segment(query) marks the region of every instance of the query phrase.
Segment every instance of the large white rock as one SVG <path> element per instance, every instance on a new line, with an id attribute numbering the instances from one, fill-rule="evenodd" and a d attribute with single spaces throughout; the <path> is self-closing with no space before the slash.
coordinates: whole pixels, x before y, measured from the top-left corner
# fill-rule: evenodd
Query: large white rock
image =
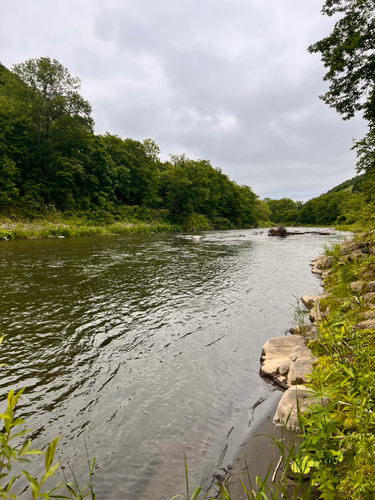
<path id="1" fill-rule="evenodd" d="M 291 354 L 290 357 L 290 366 L 288 375 L 287 380 L 287 385 L 290 386 L 299 384 L 303 384 L 307 382 L 307 375 L 312 371 L 312 365 L 317 359 L 306 346 L 296 348 Z"/>
<path id="2" fill-rule="evenodd" d="M 294 335 L 292 336 L 276 337 L 271 339 L 265 343 L 262 350 L 260 375 L 264 377 L 273 379 L 278 384 L 285 388 L 288 386 L 287 379 L 291 363 L 290 355 L 299 347 L 305 347 L 306 339 L 299 335 Z"/>
<path id="3" fill-rule="evenodd" d="M 275 425 L 284 426 L 288 430 L 299 432 L 298 413 L 297 409 L 298 407 L 300 412 L 304 412 L 312 402 L 311 398 L 312 394 L 310 389 L 303 385 L 297 385 L 289 388 L 283 395 L 278 405 L 273 422 Z M 298 406 L 297 403 L 297 397 L 298 399 Z"/>

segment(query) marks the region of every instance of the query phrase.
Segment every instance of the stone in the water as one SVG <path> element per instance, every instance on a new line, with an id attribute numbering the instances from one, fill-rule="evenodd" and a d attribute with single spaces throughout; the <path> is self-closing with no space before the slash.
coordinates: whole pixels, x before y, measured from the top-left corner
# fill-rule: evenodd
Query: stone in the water
<path id="1" fill-rule="evenodd" d="M 278 384 L 285 388 L 287 387 L 287 380 L 285 376 L 289 371 L 291 362 L 290 357 L 293 352 L 299 347 L 304 347 L 306 342 L 305 338 L 298 335 L 293 336 L 277 337 L 271 339 L 264 344 L 262 351 L 260 375 L 264 377 L 273 379 Z M 284 377 L 281 381 L 280 376 Z"/>
<path id="2" fill-rule="evenodd" d="M 328 295 L 327 294 L 324 294 L 320 295 L 314 295 L 316 296 L 306 295 L 301 298 L 302 302 L 306 307 L 311 309 L 317 302 L 323 299 L 328 297 Z"/>

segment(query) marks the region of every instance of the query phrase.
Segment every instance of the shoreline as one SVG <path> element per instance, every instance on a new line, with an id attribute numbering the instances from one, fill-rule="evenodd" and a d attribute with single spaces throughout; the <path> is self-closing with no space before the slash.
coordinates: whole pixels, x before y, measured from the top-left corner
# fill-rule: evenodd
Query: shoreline
<path id="1" fill-rule="evenodd" d="M 61 214 L 47 218 L 35 218 L 31 220 L 25 220 L 21 218 L 16 220 L 7 217 L 3 218 L 0 217 L 0 242 L 4 241 L 28 239 L 54 239 L 74 237 L 82 237 L 102 235 L 142 234 L 155 233 L 167 233 L 233 230 L 257 229 L 262 230 L 268 230 L 273 226 L 216 227 L 207 221 L 202 225 L 188 226 L 178 223 L 174 223 L 163 217 L 152 217 L 144 219 L 131 218 L 127 219 L 111 218 L 114 220 L 94 220 L 84 216 L 63 217 Z M 292 226 L 295 227 L 301 227 L 332 228 L 332 226 L 320 226 Z M 342 231 L 346 231 L 347 228 L 341 229 L 338 226 L 335 230 Z"/>
<path id="2" fill-rule="evenodd" d="M 62 239 L 72 237 L 82 237 L 102 235 L 140 234 L 174 232 L 181 232 L 182 228 L 177 225 L 161 222 L 148 223 L 140 221 L 134 222 L 118 222 L 106 224 L 96 224 L 92 222 L 82 220 L 78 223 L 73 221 L 54 221 L 37 221 L 30 223 L 0 223 L 0 241 L 20 240 L 31 239 Z"/>
<path id="3" fill-rule="evenodd" d="M 241 483 L 243 481 L 248 490 L 256 489 L 256 477 L 265 478 L 269 470 L 271 478 L 280 458 L 280 452 L 272 440 L 271 436 L 277 439 L 281 439 L 281 428 L 273 424 L 273 419 L 275 412 L 283 393 L 280 389 L 275 388 L 275 392 L 266 400 L 261 403 L 254 411 L 254 417 L 245 442 L 241 444 L 234 456 L 232 462 L 233 466 L 229 475 L 224 478 L 222 485 L 226 488 L 232 499 L 239 500 L 248 500 Z"/>
<path id="4" fill-rule="evenodd" d="M 236 464 L 232 472 L 233 479 L 228 488 L 232 500 L 245 500 L 252 498 L 253 476 L 259 476 L 265 492 L 264 499 L 276 489 L 284 494 L 283 498 L 295 498 L 314 499 L 328 491 L 335 492 L 335 498 L 375 498 L 375 474 L 373 454 L 362 450 L 372 450 L 374 412 L 373 386 L 375 331 L 375 230 L 325 249 L 324 255 L 311 262 L 312 272 L 322 278 L 324 293 L 316 296 L 304 296 L 301 301 L 309 312 L 310 325 L 304 323 L 290 330 L 291 335 L 275 337 L 264 344 L 262 354 L 261 376 L 286 389 L 281 398 L 272 423 L 269 416 L 263 419 L 260 429 L 266 436 L 248 440 L 246 444 L 246 461 L 251 474 L 252 489 L 247 479 L 245 484 L 249 489 L 246 496 L 239 475 L 243 469 Z M 291 431 L 289 435 L 296 437 L 285 449 L 277 449 L 278 456 L 282 455 L 279 475 L 273 473 L 276 456 L 267 449 L 273 437 L 280 436 L 281 427 Z M 366 481 L 359 481 L 357 477 L 366 477 Z M 258 444 L 255 439 L 262 439 Z"/>
<path id="5" fill-rule="evenodd" d="M 244 485 L 248 492 L 255 494 L 259 489 L 256 483 L 257 476 L 264 481 L 269 490 L 275 492 L 275 483 L 280 476 L 279 469 L 283 457 L 274 440 L 282 440 L 287 448 L 292 442 L 296 443 L 299 433 L 298 424 L 296 429 L 287 422 L 284 426 L 282 419 L 276 423 L 277 412 L 280 402 L 289 388 L 293 388 L 305 383 L 305 380 L 290 383 L 288 388 L 287 381 L 287 374 L 280 374 L 279 366 L 272 368 L 273 373 L 267 373 L 262 370 L 265 359 L 264 346 L 261 357 L 260 372 L 259 376 L 272 384 L 275 389 L 273 395 L 263 402 L 255 409 L 253 422 L 245 442 L 240 446 L 232 463 L 233 467 L 220 483 L 228 493 L 232 500 L 248 500 L 248 495 L 244 490 Z M 287 334 L 273 339 L 295 339 L 300 338 L 298 327 L 292 327 Z M 317 274 L 323 279 L 322 272 L 317 272 L 316 263 L 324 258 L 315 258 L 310 264 L 313 273 Z M 297 486 L 290 478 L 287 492 L 294 491 Z M 301 375 L 304 380 L 306 373 L 312 370 L 313 357 L 310 362 L 310 367 L 307 371 L 305 366 Z M 310 329 L 318 325 L 311 320 Z M 308 337 L 304 337 L 304 344 L 307 344 Z M 297 332 L 291 333 L 297 328 Z"/>

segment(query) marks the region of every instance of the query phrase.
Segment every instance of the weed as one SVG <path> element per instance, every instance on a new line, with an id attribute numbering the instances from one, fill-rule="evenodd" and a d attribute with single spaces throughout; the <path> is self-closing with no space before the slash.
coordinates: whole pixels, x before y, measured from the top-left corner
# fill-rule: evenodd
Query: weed
<path id="1" fill-rule="evenodd" d="M 293 295 L 296 301 L 296 304 L 291 304 L 294 309 L 293 313 L 292 326 L 300 326 L 308 324 L 308 318 L 309 312 L 305 307 L 302 302 L 297 296 Z"/>

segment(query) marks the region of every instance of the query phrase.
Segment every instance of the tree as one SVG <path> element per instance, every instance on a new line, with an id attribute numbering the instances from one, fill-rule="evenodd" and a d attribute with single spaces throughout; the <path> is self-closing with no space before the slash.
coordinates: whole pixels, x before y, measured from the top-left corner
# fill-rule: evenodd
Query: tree
<path id="1" fill-rule="evenodd" d="M 13 71 L 26 85 L 32 105 L 38 143 L 42 144 L 44 140 L 53 140 L 61 131 L 69 126 L 71 120 L 92 132 L 93 121 L 90 115 L 92 110 L 90 103 L 79 94 L 80 86 L 80 78 L 70 76 L 69 71 L 56 60 L 48 57 L 43 57 L 36 59 L 30 59 L 22 63 L 13 66 Z"/>
<path id="2" fill-rule="evenodd" d="M 159 169 L 160 163 L 158 156 L 160 151 L 155 142 L 150 139 L 145 140 L 143 143 L 128 138 L 124 140 L 117 136 L 106 133 L 106 135 L 100 136 L 102 144 L 114 163 L 117 180 L 116 196 L 125 204 L 134 205 L 141 205 L 149 207 L 156 206 L 159 202 L 158 192 L 159 182 Z"/>
<path id="3" fill-rule="evenodd" d="M 323 14 L 330 17 L 336 14 L 342 15 L 335 24 L 332 33 L 328 36 L 307 48 L 310 53 L 320 52 L 323 63 L 328 71 L 323 79 L 330 82 L 329 90 L 321 98 L 324 102 L 337 110 L 344 120 L 352 118 L 357 111 L 361 111 L 369 126 L 369 131 L 365 138 L 354 143 L 353 147 L 357 152 L 357 172 L 365 172 L 362 188 L 368 200 L 374 199 L 375 169 L 375 9 L 375 0 L 326 0 L 322 10 Z"/>
<path id="4" fill-rule="evenodd" d="M 336 14 L 342 15 L 335 25 L 331 34 L 307 48 L 310 53 L 320 52 L 322 60 L 328 71 L 323 79 L 330 82 L 329 91 L 321 97 L 324 102 L 333 107 L 342 115 L 343 119 L 349 119 L 354 116 L 355 112 L 363 110 L 364 118 L 373 123 L 375 122 L 375 96 L 374 92 L 375 74 L 375 0 L 326 0 L 322 10 L 323 14 L 330 17 Z"/>
<path id="5" fill-rule="evenodd" d="M 163 173 L 163 181 L 166 193 L 165 197 L 168 204 L 169 213 L 172 215 L 181 214 L 191 214 L 205 201 L 209 198 L 211 182 L 208 173 L 212 168 L 209 162 L 205 160 L 190 160 L 184 155 L 171 155 L 171 162 Z"/>
<path id="6" fill-rule="evenodd" d="M 272 222 L 277 223 L 281 223 L 285 224 L 296 223 L 298 220 L 298 213 L 302 205 L 302 202 L 295 202 L 288 198 L 282 198 L 284 199 L 274 200 L 266 199 L 267 203 L 271 212 L 271 216 Z"/>
<path id="7" fill-rule="evenodd" d="M 56 204 L 61 208 L 72 208 L 74 204 L 75 181 L 78 174 L 82 172 L 81 152 L 90 149 L 93 124 L 91 116 L 91 106 L 79 93 L 81 80 L 70 75 L 69 71 L 57 61 L 46 57 L 31 59 L 13 66 L 13 80 L 5 80 L 4 89 L 8 89 L 8 101 L 17 103 L 17 109 L 23 106 L 24 113 L 27 117 L 27 132 L 23 135 L 28 137 L 28 158 L 19 163 L 21 184 L 20 189 L 21 196 L 31 195 L 41 203 Z M 15 160 L 18 166 L 18 159 L 6 152 L 8 157 Z"/>
<path id="8" fill-rule="evenodd" d="M 0 158 L 0 208 L 9 204 L 17 198 L 18 194 L 18 190 L 16 186 L 15 180 L 17 175 L 17 170 L 14 162 L 5 156 L 4 158 Z"/>

